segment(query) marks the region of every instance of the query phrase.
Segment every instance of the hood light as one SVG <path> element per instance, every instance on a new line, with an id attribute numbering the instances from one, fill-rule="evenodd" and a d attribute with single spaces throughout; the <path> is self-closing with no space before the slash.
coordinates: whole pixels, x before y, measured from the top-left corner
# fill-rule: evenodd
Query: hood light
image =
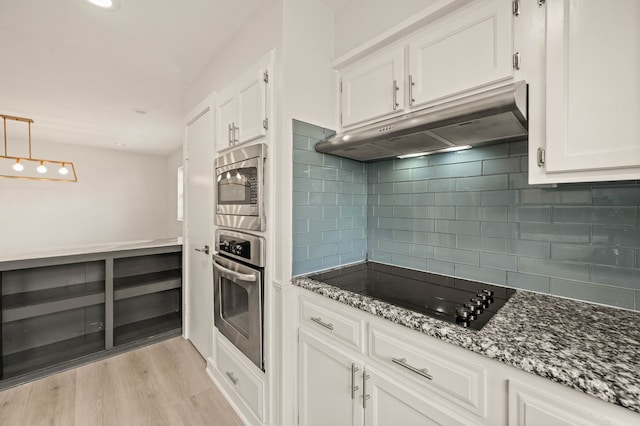
<path id="1" fill-rule="evenodd" d="M 447 152 L 453 152 L 457 151 L 466 150 L 472 148 L 469 144 L 464 146 L 458 146 L 446 148 L 438 150 L 418 153 L 409 154 L 397 156 L 398 159 L 403 159 L 412 158 Z"/>

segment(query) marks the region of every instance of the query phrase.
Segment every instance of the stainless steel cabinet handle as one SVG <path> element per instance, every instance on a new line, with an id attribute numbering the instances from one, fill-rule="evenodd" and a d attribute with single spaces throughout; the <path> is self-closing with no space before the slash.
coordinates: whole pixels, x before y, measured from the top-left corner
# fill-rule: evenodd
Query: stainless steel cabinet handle
<path id="1" fill-rule="evenodd" d="M 227 268 L 220 265 L 214 261 L 213 263 L 213 267 L 239 280 L 244 281 L 251 282 L 255 282 L 257 279 L 256 275 L 252 274 L 243 274 L 232 270 Z"/>
<path id="2" fill-rule="evenodd" d="M 410 365 L 406 363 L 406 358 L 396 359 L 398 358 L 392 358 L 392 362 L 393 362 L 429 380 L 433 380 L 433 377 L 429 374 L 427 369 L 419 369 Z"/>
<path id="3" fill-rule="evenodd" d="M 210 253 L 210 249 L 209 245 L 205 245 L 203 249 L 195 248 L 195 251 L 202 252 L 203 252 L 208 255 Z"/>
<path id="4" fill-rule="evenodd" d="M 239 141 L 239 127 L 235 126 L 235 123 L 233 123 L 234 127 L 234 133 L 233 131 L 234 139 L 234 144 L 237 144 Z"/>
<path id="5" fill-rule="evenodd" d="M 412 75 L 409 75 L 409 99 L 410 97 L 409 105 L 412 107 L 415 101 L 415 100 L 413 96 L 413 88 L 415 85 L 415 81 L 414 83 Z"/>
<path id="6" fill-rule="evenodd" d="M 352 363 L 351 370 L 351 400 L 355 399 L 355 392 L 360 389 L 359 388 L 359 387 L 355 385 L 355 373 L 360 370 L 358 369 L 360 368 L 356 367 L 354 363 Z"/>
<path id="7" fill-rule="evenodd" d="M 326 328 L 330 330 L 332 330 L 334 329 L 333 324 L 323 322 L 321 318 L 319 317 L 311 317 L 310 319 L 315 322 Z"/>
<path id="8" fill-rule="evenodd" d="M 399 104 L 397 101 L 397 92 L 399 91 L 399 87 L 397 85 L 397 80 L 393 80 L 393 110 L 396 111 Z"/>
<path id="9" fill-rule="evenodd" d="M 366 379 L 367 381 L 370 377 L 366 372 L 363 372 L 363 409 L 366 409 L 366 401 L 372 397 L 366 392 Z"/>
<path id="10" fill-rule="evenodd" d="M 237 385 L 239 381 L 239 379 L 235 377 L 234 376 L 232 372 L 226 372 L 227 377 L 231 380 L 234 385 Z"/>

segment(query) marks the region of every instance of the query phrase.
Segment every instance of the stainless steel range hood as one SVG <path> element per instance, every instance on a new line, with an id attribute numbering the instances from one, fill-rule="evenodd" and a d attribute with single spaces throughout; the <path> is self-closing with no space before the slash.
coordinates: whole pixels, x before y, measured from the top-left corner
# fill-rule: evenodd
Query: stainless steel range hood
<path id="1" fill-rule="evenodd" d="M 316 151 L 335 155 L 366 162 L 402 156 L 411 156 L 449 151 L 525 138 L 527 134 L 527 86 L 524 81 L 512 84 L 469 96 L 436 106 L 413 112 L 391 119 L 335 135 L 315 145 Z"/>

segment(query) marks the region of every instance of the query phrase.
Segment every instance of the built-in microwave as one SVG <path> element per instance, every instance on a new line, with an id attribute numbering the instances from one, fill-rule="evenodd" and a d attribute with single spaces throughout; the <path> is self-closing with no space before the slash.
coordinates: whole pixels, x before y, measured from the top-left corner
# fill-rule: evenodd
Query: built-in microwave
<path id="1" fill-rule="evenodd" d="M 216 205 L 215 223 L 220 226 L 239 229 L 264 231 L 266 222 L 264 207 L 264 166 L 268 147 L 264 144 L 255 144 L 249 146 L 236 148 L 215 159 Z"/>

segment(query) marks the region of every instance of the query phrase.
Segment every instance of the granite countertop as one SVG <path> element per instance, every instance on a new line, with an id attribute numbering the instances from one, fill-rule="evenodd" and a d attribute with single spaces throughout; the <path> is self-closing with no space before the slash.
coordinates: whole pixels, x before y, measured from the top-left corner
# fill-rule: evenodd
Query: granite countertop
<path id="1" fill-rule="evenodd" d="M 293 277 L 292 284 L 369 313 L 531 373 L 535 374 L 636 412 L 640 413 L 640 326 L 640 313 L 596 305 L 524 291 L 517 291 L 480 331 L 464 328 L 366 296 L 355 293 L 305 277 Z"/>
<path id="2" fill-rule="evenodd" d="M 3 262 L 49 258 L 63 256 L 68 256 L 109 252 L 137 249 L 182 245 L 183 241 L 182 237 L 177 238 L 173 238 L 149 240 L 141 240 L 120 242 L 102 243 L 68 247 L 52 248 L 52 249 L 9 255 L 0 255 L 0 263 Z"/>

